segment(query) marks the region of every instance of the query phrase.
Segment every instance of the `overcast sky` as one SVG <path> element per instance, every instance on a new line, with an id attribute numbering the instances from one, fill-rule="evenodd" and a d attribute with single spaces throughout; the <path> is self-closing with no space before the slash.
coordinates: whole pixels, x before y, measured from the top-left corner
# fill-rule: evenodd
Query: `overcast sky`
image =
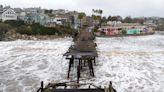
<path id="1" fill-rule="evenodd" d="M 124 17 L 127 16 L 137 17 L 146 16 L 157 16 L 164 17 L 164 0 L 0 0 L 0 4 L 6 5 L 10 5 L 12 7 L 18 7 L 22 8 L 31 7 L 39 7 L 39 6 L 43 8 L 52 9 L 64 9 L 81 11 L 85 12 L 90 15 L 91 13 L 92 15 L 92 9 L 101 9 L 103 10 L 103 14 L 104 16 L 115 15 L 120 15 Z"/>

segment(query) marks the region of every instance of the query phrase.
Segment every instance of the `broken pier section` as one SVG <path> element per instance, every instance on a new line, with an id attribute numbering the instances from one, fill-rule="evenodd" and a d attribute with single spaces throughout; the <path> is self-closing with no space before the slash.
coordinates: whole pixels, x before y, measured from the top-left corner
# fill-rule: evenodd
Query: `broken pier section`
<path id="1" fill-rule="evenodd" d="M 80 71 L 84 68 L 82 67 L 86 67 L 87 64 L 88 66 L 88 70 L 89 68 L 90 75 L 94 77 L 94 70 L 93 65 L 96 64 L 96 60 L 95 60 L 98 56 L 97 52 L 96 47 L 97 46 L 95 42 L 94 43 L 95 38 L 94 34 L 91 32 L 90 32 L 86 29 L 81 29 L 79 33 L 74 36 L 74 44 L 70 46 L 70 47 L 66 53 L 63 55 L 67 57 L 65 58 L 69 60 L 69 65 L 67 78 L 71 77 L 70 76 L 71 67 L 72 67 L 75 62 L 78 62 L 77 69 L 77 84 L 79 81 L 80 75 Z"/>

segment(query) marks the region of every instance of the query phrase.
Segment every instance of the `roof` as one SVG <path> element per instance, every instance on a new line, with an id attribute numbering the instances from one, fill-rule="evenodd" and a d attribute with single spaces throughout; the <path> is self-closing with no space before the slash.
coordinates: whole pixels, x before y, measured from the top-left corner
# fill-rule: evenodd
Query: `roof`
<path id="1" fill-rule="evenodd" d="M 4 8 L 3 11 L 0 11 L 0 14 L 2 14 L 8 10 L 13 10 L 15 14 L 16 14 L 14 10 L 11 8 Z"/>

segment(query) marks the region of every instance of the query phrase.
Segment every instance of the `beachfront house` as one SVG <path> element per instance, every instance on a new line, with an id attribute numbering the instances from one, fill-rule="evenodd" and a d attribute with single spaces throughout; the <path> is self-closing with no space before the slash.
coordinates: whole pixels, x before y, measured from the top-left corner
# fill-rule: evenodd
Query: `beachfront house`
<path id="1" fill-rule="evenodd" d="M 26 12 L 20 8 L 13 8 L 15 12 L 17 15 L 17 19 L 20 20 L 24 21 L 25 15 L 26 17 Z"/>
<path id="2" fill-rule="evenodd" d="M 108 21 L 107 24 L 109 26 L 117 26 L 123 23 L 120 21 Z"/>
<path id="3" fill-rule="evenodd" d="M 2 10 L 1 8 L 0 15 L 0 20 L 4 22 L 4 21 L 11 20 L 17 20 L 17 15 L 13 9 L 11 8 L 3 8 Z"/>
<path id="4" fill-rule="evenodd" d="M 14 13 L 20 13 L 24 11 L 20 8 L 14 8 L 12 9 L 16 12 Z"/>
<path id="5" fill-rule="evenodd" d="M 50 19 L 51 24 L 52 23 L 54 23 L 58 25 L 68 25 L 66 24 L 70 23 L 69 18 L 69 16 L 65 15 L 60 15 L 52 17 Z"/>
<path id="6" fill-rule="evenodd" d="M 141 33 L 139 29 L 135 28 L 131 28 L 133 29 L 128 29 L 126 33 L 129 35 L 140 34 Z"/>
<path id="7" fill-rule="evenodd" d="M 121 29 L 117 27 L 107 26 L 103 26 L 105 27 L 102 27 L 98 30 L 102 33 L 101 34 L 110 36 L 115 35 L 117 35 L 121 33 Z"/>
<path id="8" fill-rule="evenodd" d="M 24 12 L 18 12 L 17 14 L 18 20 L 20 20 L 24 21 L 25 17 L 26 17 L 26 13 Z"/>
<path id="9" fill-rule="evenodd" d="M 154 32 L 153 28 L 146 25 L 141 25 L 138 23 L 124 23 L 113 21 L 114 22 L 109 21 L 108 24 L 108 26 L 104 26 L 100 28 L 99 29 L 99 33 L 96 34 L 101 35 L 112 36 L 116 35 L 114 36 L 119 35 L 140 35 L 153 34 Z"/>
<path id="10" fill-rule="evenodd" d="M 24 22 L 27 24 L 39 23 L 41 25 L 46 26 L 46 25 L 49 21 L 49 17 L 47 15 L 43 14 L 35 13 L 30 13 L 32 14 L 27 14 L 25 17 Z"/>

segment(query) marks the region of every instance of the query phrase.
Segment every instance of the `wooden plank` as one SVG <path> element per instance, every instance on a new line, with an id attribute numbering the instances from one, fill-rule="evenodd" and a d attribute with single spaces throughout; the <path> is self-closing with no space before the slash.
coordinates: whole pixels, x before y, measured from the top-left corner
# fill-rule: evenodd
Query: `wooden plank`
<path id="1" fill-rule="evenodd" d="M 75 58 L 80 58 L 86 56 L 94 57 L 98 57 L 98 56 L 97 52 L 67 52 L 62 56 L 70 56 L 70 55 L 74 57 Z"/>
<path id="2" fill-rule="evenodd" d="M 104 90 L 96 89 L 55 89 L 51 90 L 51 92 L 106 92 Z"/>

